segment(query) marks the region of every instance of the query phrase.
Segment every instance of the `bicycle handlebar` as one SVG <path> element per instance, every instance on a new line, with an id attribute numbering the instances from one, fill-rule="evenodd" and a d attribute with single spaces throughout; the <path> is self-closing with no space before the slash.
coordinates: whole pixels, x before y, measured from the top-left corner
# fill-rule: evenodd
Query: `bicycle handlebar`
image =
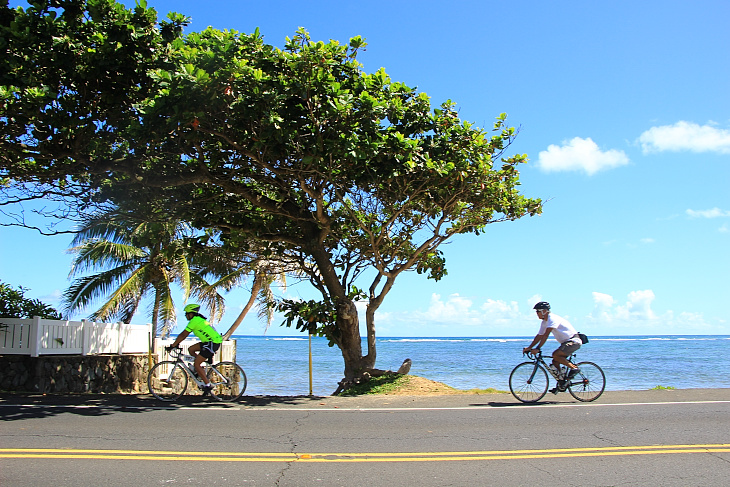
<path id="1" fill-rule="evenodd" d="M 543 354 L 542 350 L 538 349 L 537 348 L 537 353 L 533 355 L 529 352 L 527 352 L 523 351 L 522 356 L 526 356 L 532 360 L 539 360 L 543 358 Z M 569 361 L 570 361 L 576 357 L 576 353 L 574 353 L 565 358 Z M 552 355 L 548 356 L 552 358 Z"/>
<path id="2" fill-rule="evenodd" d="M 173 348 L 169 347 L 165 347 L 166 350 L 170 356 L 174 358 L 179 358 L 183 351 L 184 350 L 180 347 L 178 346 Z"/>

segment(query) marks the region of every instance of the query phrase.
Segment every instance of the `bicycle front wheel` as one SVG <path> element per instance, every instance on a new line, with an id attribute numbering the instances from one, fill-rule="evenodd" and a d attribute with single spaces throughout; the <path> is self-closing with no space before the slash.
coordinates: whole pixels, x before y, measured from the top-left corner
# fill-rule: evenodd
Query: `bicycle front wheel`
<path id="1" fill-rule="evenodd" d="M 543 367 L 532 362 L 525 362 L 516 366 L 512 371 L 509 378 L 509 382 L 510 390 L 514 397 L 520 401 L 526 403 L 533 403 L 538 401 L 546 394 L 548 387 L 548 376 Z"/>
<path id="2" fill-rule="evenodd" d="M 569 381 L 568 390 L 573 397 L 582 402 L 589 402 L 595 400 L 603 393 L 605 386 L 605 376 L 601 368 L 593 362 L 582 362 L 577 364 L 581 371 Z"/>
<path id="3" fill-rule="evenodd" d="M 164 401 L 173 401 L 179 398 L 186 390 L 188 383 L 187 373 L 179 363 L 174 361 L 164 361 L 155 365 L 150 371 L 148 375 L 148 385 L 150 393 L 158 399 Z"/>
<path id="4" fill-rule="evenodd" d="M 220 362 L 208 368 L 207 375 L 213 387 L 211 392 L 219 399 L 229 401 L 236 401 L 242 396 L 247 386 L 247 378 L 244 371 L 241 366 L 233 362 Z"/>

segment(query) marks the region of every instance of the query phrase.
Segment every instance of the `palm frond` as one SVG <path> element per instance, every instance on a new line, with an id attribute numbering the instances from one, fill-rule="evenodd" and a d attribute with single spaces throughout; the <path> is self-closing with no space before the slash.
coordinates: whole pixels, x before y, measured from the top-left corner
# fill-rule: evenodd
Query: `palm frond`
<path id="1" fill-rule="evenodd" d="M 191 291 L 191 273 L 187 258 L 184 254 L 176 256 L 174 261 L 175 277 L 180 284 L 183 291 L 183 301 L 187 301 Z"/>
<path id="2" fill-rule="evenodd" d="M 146 268 L 138 268 L 132 273 L 112 291 L 107 300 L 92 316 L 96 319 L 103 320 L 114 320 L 125 315 L 124 311 L 130 308 L 130 302 L 137 301 L 143 297 L 147 290 L 148 285 L 145 278 Z"/>
<path id="3" fill-rule="evenodd" d="M 274 318 L 274 313 L 276 305 L 276 298 L 271 288 L 271 282 L 263 282 L 257 298 L 258 304 L 258 318 L 266 321 L 266 326 L 265 330 L 268 330 L 272 323 Z"/>
<path id="4" fill-rule="evenodd" d="M 76 234 L 72 242 L 73 247 L 88 240 L 104 240 L 123 243 L 125 242 L 129 243 L 129 232 L 125 227 L 117 222 L 108 219 L 110 213 L 99 213 L 88 218 L 84 224 Z"/>
<path id="5" fill-rule="evenodd" d="M 71 276 L 90 270 L 123 265 L 133 262 L 137 262 L 146 260 L 147 255 L 145 251 L 130 245 L 98 240 L 93 240 L 68 250 L 77 254 L 72 263 Z"/>
<path id="6" fill-rule="evenodd" d="M 155 289 L 158 298 L 157 300 L 159 307 L 157 311 L 158 321 L 158 327 L 161 323 L 160 336 L 163 338 L 167 337 L 174 328 L 176 324 L 176 312 L 174 303 L 168 280 Z"/>
<path id="7" fill-rule="evenodd" d="M 126 265 L 74 280 L 71 285 L 64 293 L 62 297 L 62 304 L 64 312 L 67 314 L 82 310 L 89 306 L 91 302 L 105 297 L 115 288 L 128 279 L 130 275 L 134 273 L 135 269 L 135 265 Z"/>
<path id="8" fill-rule="evenodd" d="M 205 278 L 194 272 L 190 274 L 191 284 L 191 294 L 196 300 L 200 301 L 201 305 L 210 311 L 210 318 L 211 322 L 219 322 L 225 311 L 225 299 L 219 294 L 216 286 L 207 282 Z"/>

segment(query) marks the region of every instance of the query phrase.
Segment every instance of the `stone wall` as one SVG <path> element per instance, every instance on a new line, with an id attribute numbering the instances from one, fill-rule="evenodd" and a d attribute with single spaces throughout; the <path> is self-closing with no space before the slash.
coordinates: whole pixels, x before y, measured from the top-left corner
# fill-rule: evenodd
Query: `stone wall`
<path id="1" fill-rule="evenodd" d="M 147 393 L 147 369 L 148 355 L 143 355 L 96 355 L 92 356 L 68 355 L 50 355 L 35 357 L 16 355 L 0 355 L 0 391 L 39 393 Z"/>

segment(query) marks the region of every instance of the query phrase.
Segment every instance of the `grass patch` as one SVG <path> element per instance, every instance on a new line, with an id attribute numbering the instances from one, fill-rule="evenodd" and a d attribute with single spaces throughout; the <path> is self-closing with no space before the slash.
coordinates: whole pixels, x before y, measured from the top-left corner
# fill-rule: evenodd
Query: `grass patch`
<path id="1" fill-rule="evenodd" d="M 666 386 L 658 385 L 649 390 L 674 390 L 675 388 L 676 387 L 670 386 Z"/>
<path id="2" fill-rule="evenodd" d="M 372 377 L 369 381 L 359 384 L 355 384 L 339 394 L 342 396 L 352 396 L 374 394 L 386 394 L 394 392 L 398 389 L 407 386 L 410 381 L 407 375 L 388 374 L 378 377 Z"/>
<path id="3" fill-rule="evenodd" d="M 500 394 L 507 393 L 507 391 L 504 391 L 493 388 L 489 388 L 483 389 L 475 388 L 473 389 L 466 390 L 463 392 L 470 394 L 495 394 L 499 393 Z"/>

